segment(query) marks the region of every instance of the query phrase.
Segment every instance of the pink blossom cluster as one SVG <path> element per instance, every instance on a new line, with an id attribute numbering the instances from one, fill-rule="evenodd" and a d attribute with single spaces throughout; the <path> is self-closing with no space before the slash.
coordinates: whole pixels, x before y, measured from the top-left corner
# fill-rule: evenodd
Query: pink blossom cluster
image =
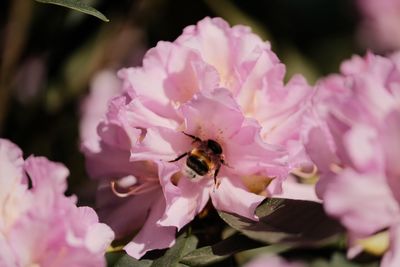
<path id="1" fill-rule="evenodd" d="M 124 248 L 129 255 L 140 259 L 147 251 L 173 246 L 177 232 L 190 222 L 211 202 L 215 209 L 232 213 L 254 220 L 259 219 L 254 214 L 255 209 L 265 197 L 273 196 L 322 201 L 327 213 L 338 219 L 348 231 L 350 258 L 365 248 L 365 241 L 383 233 L 388 234 L 389 240 L 382 262 L 383 267 L 399 266 L 400 218 L 400 169 L 397 161 L 400 157 L 400 53 L 387 58 L 368 53 L 364 58 L 356 56 L 342 64 L 341 73 L 322 78 L 313 89 L 299 74 L 284 83 L 285 67 L 272 51 L 269 43 L 263 41 L 245 26 L 231 27 L 220 18 L 205 18 L 193 26 L 188 26 L 174 42 L 160 42 L 146 53 L 141 67 L 121 69 L 118 73 L 119 80 L 110 73 L 99 75 L 92 86 L 92 96 L 84 103 L 81 137 L 89 174 L 100 182 L 98 202 L 100 217 L 116 231 L 117 239 L 138 232 Z M 290 173 L 316 165 L 320 177 L 315 189 L 319 198 L 313 195 L 313 187 L 297 184 Z"/>
<path id="2" fill-rule="evenodd" d="M 149 250 L 169 247 L 174 243 L 176 232 L 193 220 L 205 207 L 209 200 L 217 210 L 227 211 L 255 220 L 254 210 L 266 196 L 283 195 L 282 184 L 291 171 L 310 164 L 302 146 L 302 120 L 308 109 L 313 91 L 302 76 L 297 75 L 284 84 L 285 67 L 272 51 L 269 43 L 263 41 L 247 27 L 239 26 L 231 27 L 221 18 L 205 18 L 193 26 L 188 26 L 174 42 L 160 42 L 146 53 L 141 67 L 121 69 L 118 73 L 122 85 L 109 86 L 109 92 L 120 92 L 109 101 L 86 101 L 86 110 L 105 110 L 104 114 L 92 116 L 85 114 L 84 119 L 98 123 L 97 129 L 87 124 L 82 127 L 82 150 L 85 154 L 90 175 L 100 181 L 99 198 L 99 215 L 115 230 L 118 238 L 141 229 L 125 249 L 129 255 L 139 259 Z M 312 187 L 298 188 L 289 182 L 290 194 L 297 198 L 313 198 Z M 115 77 L 108 77 L 113 84 Z M 197 166 L 197 172 L 192 169 Z"/>
<path id="3" fill-rule="evenodd" d="M 363 241 L 375 235 L 389 232 L 389 243 L 387 249 L 383 249 L 382 253 L 386 252 L 381 263 L 384 267 L 400 265 L 399 249 L 400 235 L 400 170 L 398 162 L 400 158 L 400 55 L 396 54 L 387 58 L 368 53 L 364 58 L 355 56 L 341 65 L 341 74 L 333 75 L 321 80 L 316 88 L 317 92 L 315 98 L 315 113 L 317 118 L 310 130 L 307 147 L 309 154 L 320 171 L 320 179 L 317 185 L 317 193 L 322 198 L 327 213 L 339 219 L 349 232 L 349 240 L 350 244 L 349 256 L 353 256 L 362 249 Z"/>
<path id="4" fill-rule="evenodd" d="M 43 157 L 37 157 L 31 156 L 24 161 L 21 150 L 14 144 L 7 140 L 0 138 L 0 266 L 4 267 L 29 266 L 57 266 L 74 267 L 91 266 L 96 267 L 105 265 L 104 252 L 114 238 L 112 230 L 106 225 L 98 222 L 98 217 L 94 210 L 88 207 L 77 207 L 75 198 L 63 196 L 67 186 L 66 181 L 69 171 L 61 164 L 52 162 Z"/>

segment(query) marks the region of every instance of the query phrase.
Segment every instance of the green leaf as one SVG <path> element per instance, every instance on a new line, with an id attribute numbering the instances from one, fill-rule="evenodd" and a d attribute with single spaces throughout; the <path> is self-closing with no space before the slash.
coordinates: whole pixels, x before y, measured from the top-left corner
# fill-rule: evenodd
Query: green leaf
<path id="1" fill-rule="evenodd" d="M 183 256 L 189 253 L 195 249 L 199 240 L 193 235 L 188 235 L 184 233 L 177 238 L 175 245 L 168 250 L 166 252 L 163 256 L 153 261 L 153 263 L 149 266 L 154 267 L 160 267 L 169 266 L 173 267 L 178 266 L 185 266 L 179 262 Z"/>
<path id="2" fill-rule="evenodd" d="M 120 267 L 148 267 L 152 264 L 152 260 L 138 260 L 128 255 L 127 255 L 125 251 L 114 251 L 106 253 L 107 266 Z"/>
<path id="3" fill-rule="evenodd" d="M 187 265 L 192 266 L 205 266 L 222 261 L 235 253 L 261 246 L 259 243 L 252 240 L 241 234 L 235 234 L 211 246 L 206 246 L 195 250 L 187 254 L 182 258 L 180 262 Z"/>
<path id="4" fill-rule="evenodd" d="M 220 217 L 232 227 L 253 239 L 269 244 L 274 244 L 280 242 L 290 243 L 295 245 L 310 246 L 318 246 L 327 244 L 337 240 L 343 232 L 343 229 L 339 223 L 326 215 L 321 204 L 316 202 L 299 200 L 272 198 L 266 200 L 257 207 L 256 214 L 259 218 L 258 222 L 253 221 L 238 215 L 224 212 L 219 212 Z"/>
<path id="5" fill-rule="evenodd" d="M 41 3 L 58 5 L 61 6 L 69 8 L 80 12 L 94 16 L 106 22 L 110 21 L 109 20 L 106 16 L 94 8 L 84 3 L 79 0 L 34 0 Z"/>
<path id="6" fill-rule="evenodd" d="M 107 252 L 105 255 L 106 260 L 107 264 L 107 266 L 114 266 L 118 260 L 126 254 L 124 251 L 114 251 L 110 252 Z"/>
<path id="7" fill-rule="evenodd" d="M 321 203 L 311 201 L 287 199 L 268 199 L 256 208 L 256 215 L 259 216 L 261 222 L 288 234 L 294 235 L 294 241 L 301 241 L 306 243 L 311 242 L 317 242 L 330 239 L 344 232 L 344 230 L 340 223 L 326 214 Z"/>
<path id="8" fill-rule="evenodd" d="M 235 257 L 236 260 L 240 266 L 247 262 L 251 261 L 250 260 L 262 255 L 275 255 L 288 251 L 293 248 L 293 244 L 288 244 L 278 243 L 272 245 L 264 246 L 248 250 L 243 251 L 236 254 Z"/>
<path id="9" fill-rule="evenodd" d="M 191 266 L 206 266 L 223 260 L 228 257 L 230 256 L 228 255 L 218 255 L 214 254 L 212 247 L 213 246 L 207 246 L 197 249 L 190 253 L 184 256 L 180 261 L 182 263 Z"/>
<path id="10" fill-rule="evenodd" d="M 218 213 L 223 220 L 233 228 L 237 230 L 250 238 L 261 242 L 270 244 L 271 243 L 276 243 L 280 241 L 289 236 L 289 234 L 283 232 L 279 232 L 279 230 L 270 227 L 261 222 L 256 222 L 248 219 L 239 215 L 233 214 L 228 213 L 219 211 Z"/>
<path id="11" fill-rule="evenodd" d="M 125 254 L 119 258 L 114 264 L 110 264 L 109 262 L 108 266 L 119 267 L 147 267 L 151 266 L 152 262 L 151 260 L 138 260 L 126 254 Z"/>
<path id="12" fill-rule="evenodd" d="M 310 267 L 378 267 L 379 265 L 379 261 L 376 261 L 367 263 L 361 262 L 363 263 L 357 262 L 349 261 L 345 255 L 341 253 L 335 252 L 330 259 L 317 259 L 311 262 Z"/>

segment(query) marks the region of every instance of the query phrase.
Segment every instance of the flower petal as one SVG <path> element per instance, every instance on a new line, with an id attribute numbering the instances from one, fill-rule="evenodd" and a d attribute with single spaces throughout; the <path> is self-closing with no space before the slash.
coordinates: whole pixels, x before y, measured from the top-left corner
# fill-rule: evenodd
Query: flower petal
<path id="1" fill-rule="evenodd" d="M 181 132 L 167 128 L 159 127 L 148 128 L 144 138 L 141 142 L 133 151 L 131 155 L 131 160 L 135 161 L 140 160 L 152 160 L 156 161 L 161 160 L 169 161 L 170 160 L 174 160 L 177 156 L 190 150 L 192 140 Z"/>
<path id="2" fill-rule="evenodd" d="M 109 245 L 114 239 L 114 234 L 113 232 L 108 225 L 101 223 L 94 223 L 88 230 L 86 234 L 85 241 L 85 245 L 88 250 L 92 253 L 101 253 L 105 251 Z"/>
<path id="3" fill-rule="evenodd" d="M 397 202 L 392 198 L 390 190 L 385 183 L 381 183 L 385 179 L 378 177 L 377 179 L 377 174 L 360 174 L 349 168 L 346 168 L 330 182 L 324 195 L 323 196 L 325 208 L 329 214 L 339 218 L 346 227 L 356 233 L 363 235 L 372 234 L 385 228 L 391 225 L 396 217 L 392 216 L 400 211 Z M 356 188 L 359 190 L 354 190 Z"/>
<path id="4" fill-rule="evenodd" d="M 0 197 L 3 195 L 3 190 L 7 190 L 4 193 L 11 189 L 12 184 L 19 183 L 23 182 L 24 173 L 23 166 L 24 161 L 22 157 L 22 152 L 16 145 L 5 139 L 0 139 L 0 178 L 1 176 L 0 183 Z"/>
<path id="5" fill-rule="evenodd" d="M 16 259 L 12 248 L 8 243 L 6 238 L 2 232 L 0 232 L 0 266 L 7 267 L 12 267 L 17 266 L 17 259 Z"/>
<path id="6" fill-rule="evenodd" d="M 175 41 L 200 52 L 205 61 L 209 64 L 215 67 L 222 78 L 222 81 L 230 79 L 228 77 L 232 75 L 232 69 L 233 63 L 231 60 L 231 56 L 230 41 L 228 36 L 229 26 L 226 22 L 221 19 L 216 18 L 216 19 L 205 18 L 195 26 L 190 26 L 184 29 L 183 34 Z"/>
<path id="7" fill-rule="evenodd" d="M 131 196 L 124 198 L 117 197 L 110 189 L 110 185 L 108 182 L 99 186 L 97 198 L 97 208 L 100 219 L 112 228 L 116 235 L 117 240 L 118 239 L 131 234 L 136 230 L 141 228 L 144 223 L 148 214 L 155 202 L 162 193 L 160 187 L 147 193 Z"/>
<path id="8" fill-rule="evenodd" d="M 351 129 L 343 136 L 343 140 L 348 154 L 351 160 L 354 165 L 359 171 L 372 172 L 384 172 L 384 159 L 383 152 L 379 143 L 378 139 L 378 135 L 377 131 L 373 128 L 366 125 L 360 124 L 354 124 Z"/>
<path id="9" fill-rule="evenodd" d="M 216 89 L 208 95 L 198 93 L 189 103 L 182 106 L 181 111 L 185 118 L 186 132 L 195 135 L 204 140 L 209 139 L 214 139 L 214 140 L 230 138 L 240 127 L 244 118 L 239 108 L 233 99 L 229 91 L 225 89 Z"/>
<path id="10" fill-rule="evenodd" d="M 163 190 L 166 202 L 166 209 L 164 214 L 158 222 L 160 225 L 167 226 L 175 226 L 179 230 L 193 219 L 205 206 L 209 198 L 209 191 L 213 181 L 207 177 L 194 181 L 182 174 L 179 166 L 169 163 L 159 162 L 159 175 Z M 175 186 L 173 175 L 178 175 L 180 179 Z"/>
<path id="11" fill-rule="evenodd" d="M 100 138 L 98 137 L 97 130 L 97 125 L 103 118 L 106 113 L 108 101 L 121 90 L 121 82 L 117 78 L 116 74 L 110 70 L 105 70 L 98 73 L 93 79 L 90 86 L 90 94 L 86 98 L 81 105 L 81 112 L 82 114 L 80 124 L 80 137 L 82 141 L 82 145 L 93 151 L 100 151 L 99 142 Z"/>
<path id="12" fill-rule="evenodd" d="M 225 154 L 227 163 L 234 168 L 235 172 L 245 175 L 259 173 L 269 177 L 286 178 L 288 174 L 287 162 L 287 152 L 282 147 L 268 144 L 263 141 L 260 136 L 260 127 L 258 123 L 253 120 L 245 119 L 243 124 L 240 130 L 236 132 L 225 146 Z"/>
<path id="13" fill-rule="evenodd" d="M 394 196 L 400 204 L 400 167 L 398 161 L 400 158 L 400 141 L 399 137 L 400 129 L 400 111 L 394 111 L 388 115 L 385 120 L 385 124 L 382 130 L 382 139 L 384 150 L 386 163 L 386 167 L 388 182 L 392 190 Z"/>
<path id="14" fill-rule="evenodd" d="M 288 179 L 283 183 L 282 184 L 282 194 L 280 194 L 276 195 L 276 197 L 292 199 L 302 200 L 306 200 L 318 202 L 323 202 L 317 196 L 315 190 L 315 185 L 309 184 L 303 184 L 299 183 L 293 179 Z"/>
<path id="15" fill-rule="evenodd" d="M 138 259 L 142 257 L 147 251 L 155 249 L 161 249 L 169 247 L 173 245 L 175 241 L 176 227 L 169 227 L 158 225 L 157 222 L 164 213 L 165 209 L 165 201 L 160 194 L 158 200 L 154 202 L 154 205 L 150 212 L 148 217 L 142 228 L 132 241 L 127 244 L 123 249 L 131 256 Z"/>
<path id="16" fill-rule="evenodd" d="M 400 221 L 399 221 L 391 227 L 389 231 L 390 231 L 390 246 L 389 251 L 386 252 L 381 262 L 381 267 L 396 267 L 400 265 L 400 246 L 399 241 L 400 243 Z"/>
<path id="17" fill-rule="evenodd" d="M 229 177 L 220 177 L 221 184 L 211 193 L 211 198 L 214 206 L 217 210 L 226 211 L 231 213 L 235 213 L 242 216 L 254 220 L 258 217 L 254 214 L 257 207 L 265 198 L 264 196 L 257 195 L 248 191 L 244 186 L 239 180 L 238 177 L 231 176 Z"/>
<path id="18" fill-rule="evenodd" d="M 36 157 L 30 156 L 25 162 L 25 169 L 32 181 L 33 191 L 36 191 L 48 188 L 53 192 L 60 195 L 63 195 L 67 188 L 66 180 L 69 174 L 68 170 L 63 164 L 52 162 L 43 157 Z"/>

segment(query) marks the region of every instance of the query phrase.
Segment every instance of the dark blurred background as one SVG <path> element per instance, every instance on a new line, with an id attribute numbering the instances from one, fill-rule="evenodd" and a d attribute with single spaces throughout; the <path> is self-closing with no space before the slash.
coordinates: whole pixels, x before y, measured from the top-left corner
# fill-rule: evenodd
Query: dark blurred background
<path id="1" fill-rule="evenodd" d="M 236 1 L 220 0 L 216 1 L 154 0 L 86 1 L 108 17 L 111 21 L 107 23 L 94 17 L 54 5 L 48 5 L 29 0 L 2 1 L 0 3 L 0 45 L 1 49 L 0 112 L 0 136 L 11 140 L 22 148 L 26 157 L 31 154 L 45 156 L 54 161 L 63 162 L 71 171 L 68 194 L 78 194 L 80 204 L 93 205 L 95 186 L 88 178 L 84 168 L 84 159 L 79 150 L 79 118 L 80 103 L 88 92 L 90 80 L 96 72 L 105 68 L 117 70 L 122 67 L 139 65 L 146 50 L 161 40 L 172 41 L 179 36 L 185 26 L 193 24 L 206 16 L 220 16 L 232 24 L 247 24 L 264 39 L 271 41 L 273 49 L 280 59 L 288 66 L 288 76 L 298 72 L 304 74 L 312 85 L 319 76 L 338 71 L 340 62 L 354 53 L 364 53 L 363 46 L 356 42 L 356 31 L 360 16 L 353 0 L 298 0 Z"/>

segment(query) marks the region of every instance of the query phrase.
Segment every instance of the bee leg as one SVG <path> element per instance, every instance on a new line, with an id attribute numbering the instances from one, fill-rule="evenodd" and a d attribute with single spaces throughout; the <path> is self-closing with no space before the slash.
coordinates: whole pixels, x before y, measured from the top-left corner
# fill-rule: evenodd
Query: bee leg
<path id="1" fill-rule="evenodd" d="M 217 176 L 219 172 L 220 168 L 220 166 L 218 166 L 214 173 L 214 177 L 213 175 L 214 181 L 214 186 L 213 191 L 215 194 L 215 190 L 218 189 L 219 185 L 220 187 L 221 181 L 219 180 L 217 180 Z"/>
<path id="2" fill-rule="evenodd" d="M 217 176 L 219 172 L 220 168 L 220 166 L 218 166 L 215 171 L 214 174 L 214 178 L 213 176 L 214 180 L 214 185 L 217 185 Z"/>
<path id="3" fill-rule="evenodd" d="M 227 167 L 230 168 L 234 168 L 231 166 L 227 163 L 226 163 L 224 159 L 220 159 L 221 164 L 222 164 Z"/>
<path id="4" fill-rule="evenodd" d="M 179 156 L 173 160 L 167 161 L 170 162 L 175 162 L 186 156 L 188 153 L 188 152 L 185 153 Z"/>
<path id="5" fill-rule="evenodd" d="M 182 132 L 182 133 L 191 138 L 195 141 L 201 141 L 201 139 L 200 138 L 193 135 L 188 134 L 184 132 Z"/>

